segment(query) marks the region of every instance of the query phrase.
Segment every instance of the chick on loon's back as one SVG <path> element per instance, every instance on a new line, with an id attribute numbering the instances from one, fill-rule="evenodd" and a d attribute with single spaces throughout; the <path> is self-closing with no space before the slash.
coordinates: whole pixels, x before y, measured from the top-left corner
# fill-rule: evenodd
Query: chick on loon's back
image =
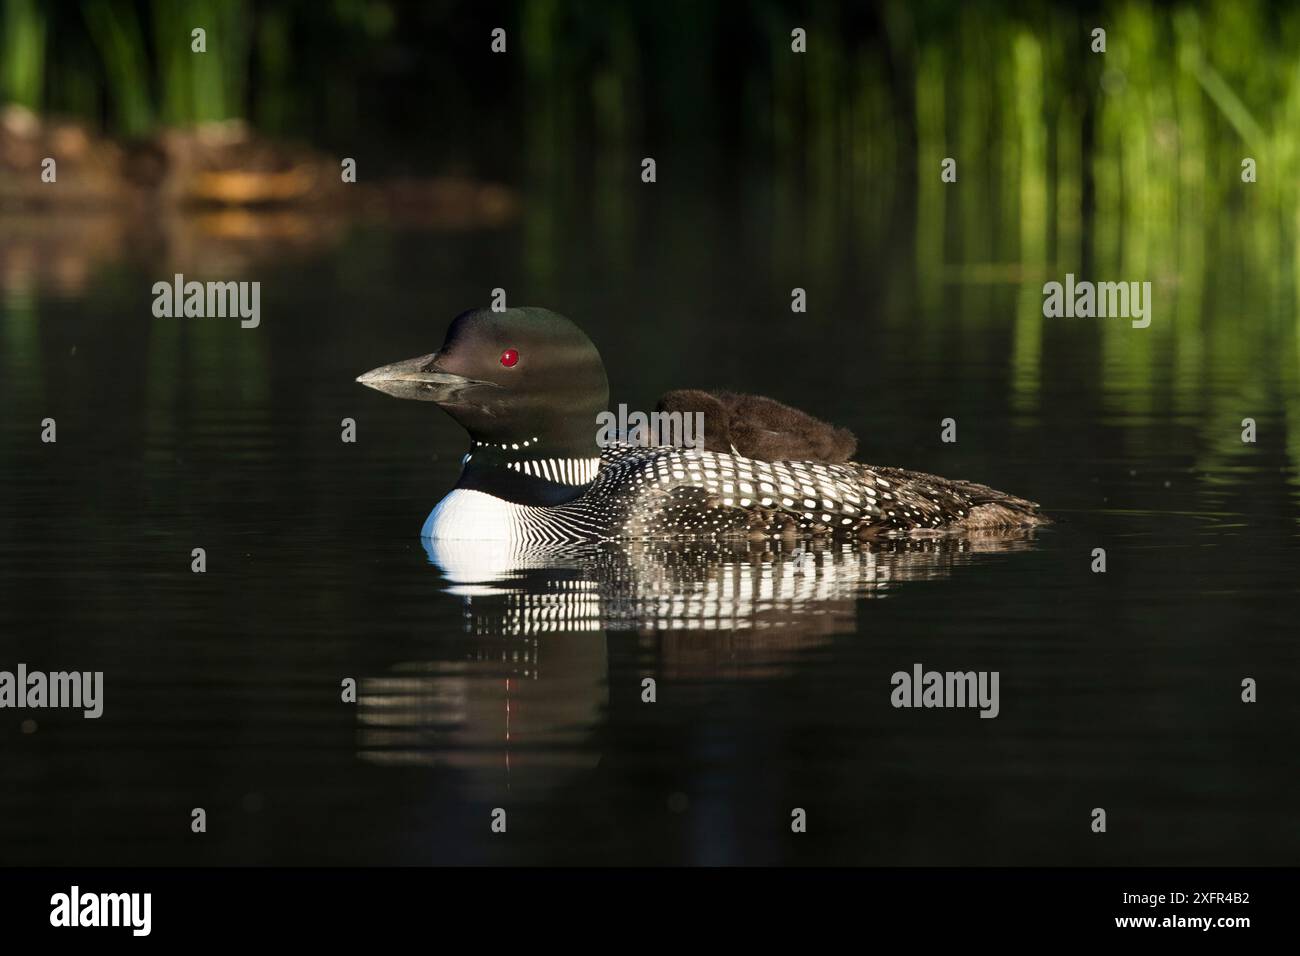
<path id="1" fill-rule="evenodd" d="M 601 448 L 596 445 L 596 417 L 607 405 L 608 387 L 599 352 L 572 322 L 548 310 L 524 308 L 498 313 L 478 309 L 456 317 L 439 352 L 372 370 L 357 381 L 395 396 L 436 402 L 466 429 L 473 440 L 456 487 L 432 510 L 421 532 L 425 538 L 553 542 L 625 537 L 690 536 L 732 538 L 900 535 L 976 528 L 1023 527 L 1046 523 L 1036 504 L 977 484 L 849 461 L 765 460 L 728 451 L 620 444 Z M 748 407 L 782 409 L 781 418 L 806 433 L 812 418 L 767 399 L 753 399 Z M 761 428 L 764 449 L 783 448 L 780 432 Z M 844 448 L 846 439 L 838 433 L 828 447 Z M 743 436 L 745 423 L 732 421 L 732 431 Z"/>

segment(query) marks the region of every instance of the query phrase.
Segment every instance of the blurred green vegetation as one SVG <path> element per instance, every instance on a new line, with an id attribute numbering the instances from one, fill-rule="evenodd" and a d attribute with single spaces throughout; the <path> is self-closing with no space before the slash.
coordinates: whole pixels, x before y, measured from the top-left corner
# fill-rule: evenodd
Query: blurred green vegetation
<path id="1" fill-rule="evenodd" d="M 354 77 L 345 69 L 351 57 L 362 60 L 374 52 L 376 42 L 394 37 L 391 4 L 354 1 L 260 3 L 247 0 L 80 0 L 51 5 L 38 0 L 3 0 L 0 21 L 0 98 L 37 110 L 83 117 L 112 132 L 129 135 L 147 134 L 157 127 L 244 118 L 272 132 L 309 130 L 311 122 L 292 122 L 292 110 L 302 107 L 307 121 L 327 112 L 345 123 L 357 117 L 348 89 Z M 204 29 L 205 49 L 200 54 L 192 49 L 192 31 Z M 353 57 L 338 56 L 346 48 Z"/>

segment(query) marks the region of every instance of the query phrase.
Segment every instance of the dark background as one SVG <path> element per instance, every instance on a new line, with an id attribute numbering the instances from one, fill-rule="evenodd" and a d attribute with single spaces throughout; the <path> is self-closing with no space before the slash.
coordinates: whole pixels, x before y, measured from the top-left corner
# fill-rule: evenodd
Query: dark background
<path id="1" fill-rule="evenodd" d="M 1296 304 L 1300 14 L 1273 4 L 1103 4 L 1088 13 L 1042 4 L 62 4 L 2 3 L 0 89 L 39 123 L 34 147 L 19 112 L 6 112 L 0 219 L 0 668 L 104 670 L 106 716 L 0 711 L 0 863 L 422 863 L 1286 864 L 1295 862 L 1297 460 L 1300 450 Z M 464 437 L 435 409 L 378 397 L 352 382 L 362 370 L 435 349 L 450 318 L 497 289 L 573 317 L 603 351 L 615 401 L 646 409 L 670 386 L 727 387 L 773 395 L 855 430 L 861 459 L 976 480 L 1040 501 L 1059 523 L 1030 540 L 821 556 L 815 589 L 749 601 L 716 589 L 783 558 L 702 548 L 678 572 L 662 554 L 634 559 L 633 627 L 578 612 L 579 626 L 532 630 L 530 614 L 570 581 L 589 581 L 613 605 L 601 558 L 571 556 L 468 592 L 420 546 L 420 522 L 454 481 Z M 247 207 L 194 201 L 173 147 L 156 196 L 132 192 L 133 150 L 242 118 L 262 146 L 202 158 L 221 173 L 356 157 L 365 202 L 336 192 Z M 1002 715 L 891 709 L 889 675 L 919 660 L 928 668 L 1000 670 Z M 174 274 L 262 282 L 262 324 L 153 318 L 151 285 Z M 1042 283 L 1080 278 L 1153 282 L 1153 324 L 1042 317 Z M 63 122 L 92 144 L 41 185 L 38 161 Z M 447 198 L 421 205 L 385 191 L 396 175 Z M 208 23 L 207 60 L 188 53 L 189 26 Z M 358 705 L 338 702 L 340 679 L 360 681 Z M 509 809 L 508 835 L 489 833 L 491 808 Z M 809 833 L 790 834 L 790 808 L 809 810 Z M 508 29 L 508 54 L 489 53 L 490 29 Z M 659 679 L 658 703 L 640 702 L 641 677 Z M 789 52 L 793 27 L 808 29 L 808 54 Z M 788 311 L 793 287 L 808 290 L 808 314 Z M 191 808 L 208 810 L 208 833 L 190 833 Z M 1108 809 L 1108 833 L 1090 832 L 1092 807 Z M 190 573 L 191 548 L 207 549 L 208 573 Z M 939 181 L 942 158 L 958 159 L 958 183 Z M 1107 28 L 1107 53 L 1090 52 L 1091 27 Z M 358 421 L 357 444 L 338 440 L 342 417 Z M 958 420 L 958 443 L 939 442 L 943 417 Z M 1259 703 L 1239 701 L 1245 676 L 1259 681 Z M 658 182 L 640 182 L 642 157 L 658 159 Z M 40 443 L 44 417 L 58 420 L 58 444 Z M 1258 183 L 1240 181 L 1242 157 L 1258 160 Z M 1108 550 L 1107 574 L 1089 572 L 1095 547 Z M 1258 442 L 1240 441 L 1244 417 L 1258 421 Z M 485 214 L 482 189 L 509 200 Z"/>

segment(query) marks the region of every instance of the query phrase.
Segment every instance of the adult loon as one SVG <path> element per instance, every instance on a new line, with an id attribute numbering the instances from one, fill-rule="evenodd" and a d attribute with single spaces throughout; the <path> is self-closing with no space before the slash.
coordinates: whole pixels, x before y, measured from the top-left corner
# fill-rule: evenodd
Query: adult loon
<path id="1" fill-rule="evenodd" d="M 541 308 L 515 308 L 500 312 L 473 309 L 455 317 L 438 352 L 372 369 L 356 381 L 395 397 L 435 402 L 467 431 L 471 440 L 456 487 L 437 504 L 423 526 L 422 537 L 437 540 L 493 540 L 524 544 L 648 537 L 696 537 L 714 539 L 870 538 L 980 529 L 1021 528 L 1046 523 L 1036 504 L 980 485 L 900 469 L 833 460 L 765 460 L 733 451 L 621 444 L 599 446 L 597 419 L 608 403 L 608 383 L 601 356 L 589 338 L 568 318 Z"/>

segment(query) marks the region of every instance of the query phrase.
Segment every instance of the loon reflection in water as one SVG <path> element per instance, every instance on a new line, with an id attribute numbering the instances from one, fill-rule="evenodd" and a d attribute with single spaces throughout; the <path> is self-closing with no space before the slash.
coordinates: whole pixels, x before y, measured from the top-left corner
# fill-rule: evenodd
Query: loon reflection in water
<path id="1" fill-rule="evenodd" d="M 549 792 L 601 760 L 593 739 L 609 702 L 607 632 L 635 632 L 638 651 L 654 661 L 646 670 L 660 681 L 779 678 L 797 656 L 855 629 L 859 598 L 882 596 L 905 582 L 939 579 L 984 555 L 1030 549 L 1035 532 L 1024 530 L 936 538 L 854 542 L 813 541 L 792 550 L 749 543 L 646 541 L 544 546 L 506 546 L 498 542 L 425 540 L 427 556 L 445 578 L 445 590 L 463 602 L 463 635 L 440 644 L 441 659 L 395 664 L 388 673 L 361 679 L 358 690 L 359 748 L 363 759 L 381 764 L 446 765 L 466 773 L 465 788 L 478 795 Z"/>

